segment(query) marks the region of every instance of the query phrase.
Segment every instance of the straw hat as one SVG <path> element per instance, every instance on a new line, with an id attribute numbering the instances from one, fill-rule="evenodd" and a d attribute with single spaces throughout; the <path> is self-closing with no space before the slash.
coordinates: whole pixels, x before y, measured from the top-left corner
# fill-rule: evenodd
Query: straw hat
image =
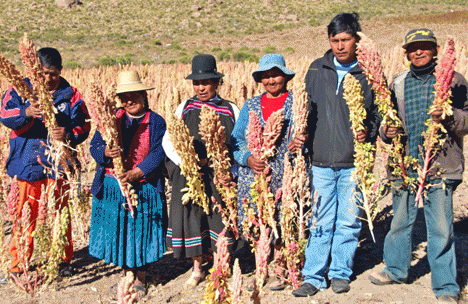
<path id="1" fill-rule="evenodd" d="M 155 88 L 155 87 L 148 86 L 143 84 L 140 79 L 139 75 L 137 71 L 121 71 L 118 75 L 117 80 L 117 84 L 116 93 L 118 94 L 128 92 L 151 90 Z"/>

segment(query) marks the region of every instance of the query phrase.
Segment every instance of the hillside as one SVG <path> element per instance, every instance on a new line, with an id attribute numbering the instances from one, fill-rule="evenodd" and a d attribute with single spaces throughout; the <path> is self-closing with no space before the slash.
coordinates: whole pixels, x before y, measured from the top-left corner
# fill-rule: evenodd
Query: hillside
<path id="1" fill-rule="evenodd" d="M 152 1 L 130 0 L 82 0 L 82 4 L 70 9 L 59 8 L 53 0 L 25 0 L 13 2 L 5 1 L 0 2 L 0 30 L 2 34 L 0 52 L 15 63 L 19 63 L 18 40 L 26 31 L 38 47 L 49 46 L 57 47 L 64 55 L 65 66 L 88 68 L 99 64 L 104 65 L 133 62 L 144 63 L 190 62 L 191 57 L 196 53 L 209 52 L 217 54 L 219 58 L 239 60 L 250 56 L 254 60 L 265 52 L 275 51 L 287 54 L 310 55 L 327 47 L 324 39 L 317 45 L 304 44 L 304 39 L 324 34 L 326 24 L 336 13 L 355 11 L 359 13 L 364 25 L 375 23 L 398 25 L 415 20 L 436 24 L 468 25 L 467 2 L 462 0 L 440 1 L 396 1 L 374 0 L 371 7 L 365 0 L 299 0 L 293 1 L 259 0 L 164 0 Z M 370 29 L 370 32 L 384 38 L 379 31 Z"/>

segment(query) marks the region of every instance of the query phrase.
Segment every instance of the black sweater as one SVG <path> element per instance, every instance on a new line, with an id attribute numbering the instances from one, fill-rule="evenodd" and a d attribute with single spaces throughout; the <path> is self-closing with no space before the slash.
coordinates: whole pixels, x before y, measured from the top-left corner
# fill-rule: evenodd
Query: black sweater
<path id="1" fill-rule="evenodd" d="M 309 126 L 309 139 L 306 145 L 313 165 L 321 167 L 330 167 L 337 168 L 341 167 L 348 168 L 353 167 L 354 159 L 354 148 L 353 135 L 349 118 L 349 109 L 343 96 L 343 83 L 342 81 L 337 94 L 337 88 L 338 78 L 335 66 L 333 62 L 333 54 L 329 49 L 324 56 L 314 61 L 310 66 L 305 79 L 307 93 L 309 97 L 310 115 L 308 124 Z M 378 113 L 377 107 L 374 103 L 374 95 L 364 73 L 360 67 L 356 66 L 349 72 L 361 83 L 364 96 L 364 102 L 367 113 L 367 117 L 364 122 L 368 129 L 367 141 L 374 142 L 377 136 L 379 126 L 381 119 Z"/>

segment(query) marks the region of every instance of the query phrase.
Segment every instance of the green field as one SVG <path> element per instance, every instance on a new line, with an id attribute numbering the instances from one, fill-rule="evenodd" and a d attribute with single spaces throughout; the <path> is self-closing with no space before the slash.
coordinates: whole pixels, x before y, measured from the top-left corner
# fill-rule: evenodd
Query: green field
<path id="1" fill-rule="evenodd" d="M 360 0 L 330 0 L 324 1 L 302 0 L 289 1 L 269 0 L 205 0 L 166 0 L 152 1 L 130 0 L 82 0 L 83 4 L 71 9 L 63 9 L 57 6 L 53 0 L 4 1 L 0 5 L 0 29 L 2 33 L 0 40 L 0 52 L 15 63 L 19 63 L 18 40 L 25 32 L 35 41 L 38 47 L 47 46 L 57 47 L 64 55 L 66 67 L 80 66 L 86 68 L 98 65 L 135 62 L 140 63 L 168 63 L 179 62 L 188 63 L 193 55 L 202 52 L 209 52 L 217 54 L 219 59 L 254 60 L 267 51 L 279 51 L 293 54 L 296 50 L 293 40 L 289 47 L 278 47 L 275 41 L 285 33 L 301 28 L 314 27 L 322 31 L 333 16 L 340 12 L 358 12 L 363 21 L 400 20 L 410 20 L 424 16 L 434 18 L 434 22 L 439 22 L 437 15 L 455 11 L 462 12 L 468 9 L 467 1 L 427 1 L 422 0 L 390 1 L 376 0 L 371 2 Z M 257 48 L 253 42 L 242 49 L 240 45 L 230 46 L 231 43 L 248 36 L 253 40 L 264 39 L 265 35 L 269 35 L 269 44 Z"/>

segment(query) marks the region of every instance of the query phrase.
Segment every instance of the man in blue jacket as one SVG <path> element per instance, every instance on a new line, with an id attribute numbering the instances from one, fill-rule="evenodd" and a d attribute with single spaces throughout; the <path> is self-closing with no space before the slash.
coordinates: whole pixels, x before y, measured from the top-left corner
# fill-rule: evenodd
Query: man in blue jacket
<path id="1" fill-rule="evenodd" d="M 293 295 L 300 297 L 312 296 L 322 289 L 328 288 L 325 277 L 328 266 L 328 277 L 331 281 L 332 290 L 336 293 L 347 292 L 350 288 L 349 283 L 352 272 L 353 261 L 361 228 L 359 201 L 355 196 L 360 194 L 356 184 L 352 179 L 352 173 L 354 169 L 354 142 L 375 141 L 380 119 L 375 105 L 372 91 L 363 72 L 358 65 L 356 54 L 356 47 L 359 37 L 356 32 L 361 31 L 357 14 L 342 13 L 336 16 L 328 26 L 328 37 L 331 50 L 327 51 L 324 56 L 314 61 L 308 70 L 305 81 L 311 108 L 311 118 L 309 122 L 309 140 L 307 146 L 311 159 L 313 188 L 318 191 L 318 200 L 315 205 L 310 230 L 310 234 L 305 253 L 305 262 L 303 270 L 304 282 L 300 288 L 293 291 Z M 353 135 L 349 118 L 349 109 L 343 96 L 343 80 L 347 73 L 351 74 L 361 83 L 367 117 L 364 122 L 366 129 Z"/>
<path id="2" fill-rule="evenodd" d="M 31 256 L 33 251 L 33 242 L 31 234 L 35 231 L 42 185 L 52 185 L 56 183 L 54 187 L 58 208 L 62 208 L 68 205 L 68 197 L 65 193 L 67 186 L 63 179 L 54 176 L 45 172 L 44 167 L 52 167 L 47 155 L 48 151 L 49 136 L 54 140 L 63 142 L 73 147 L 83 142 L 89 135 L 90 127 L 88 111 L 81 95 L 76 88 L 72 87 L 65 79 L 60 76 L 62 69 L 62 59 L 60 53 L 55 48 L 41 48 L 38 53 L 45 76 L 45 85 L 52 95 L 57 114 L 55 116 L 59 127 L 54 128 L 50 135 L 42 119 L 43 111 L 37 101 L 25 100 L 11 87 L 7 90 L 2 99 L 0 114 L 0 121 L 7 127 L 11 129 L 10 142 L 10 154 L 6 164 L 7 172 L 10 177 L 17 177 L 20 193 L 17 213 L 19 217 L 26 202 L 31 206 L 31 218 L 28 230 L 28 260 Z M 71 236 L 71 223 L 69 223 L 67 232 L 68 244 L 65 248 L 64 269 L 70 269 L 69 265 L 73 255 L 73 246 Z M 11 263 L 10 271 L 17 273 L 24 271 L 19 259 L 17 244 L 13 242 L 10 249 L 13 259 Z M 30 80 L 24 79 L 31 86 Z"/>

